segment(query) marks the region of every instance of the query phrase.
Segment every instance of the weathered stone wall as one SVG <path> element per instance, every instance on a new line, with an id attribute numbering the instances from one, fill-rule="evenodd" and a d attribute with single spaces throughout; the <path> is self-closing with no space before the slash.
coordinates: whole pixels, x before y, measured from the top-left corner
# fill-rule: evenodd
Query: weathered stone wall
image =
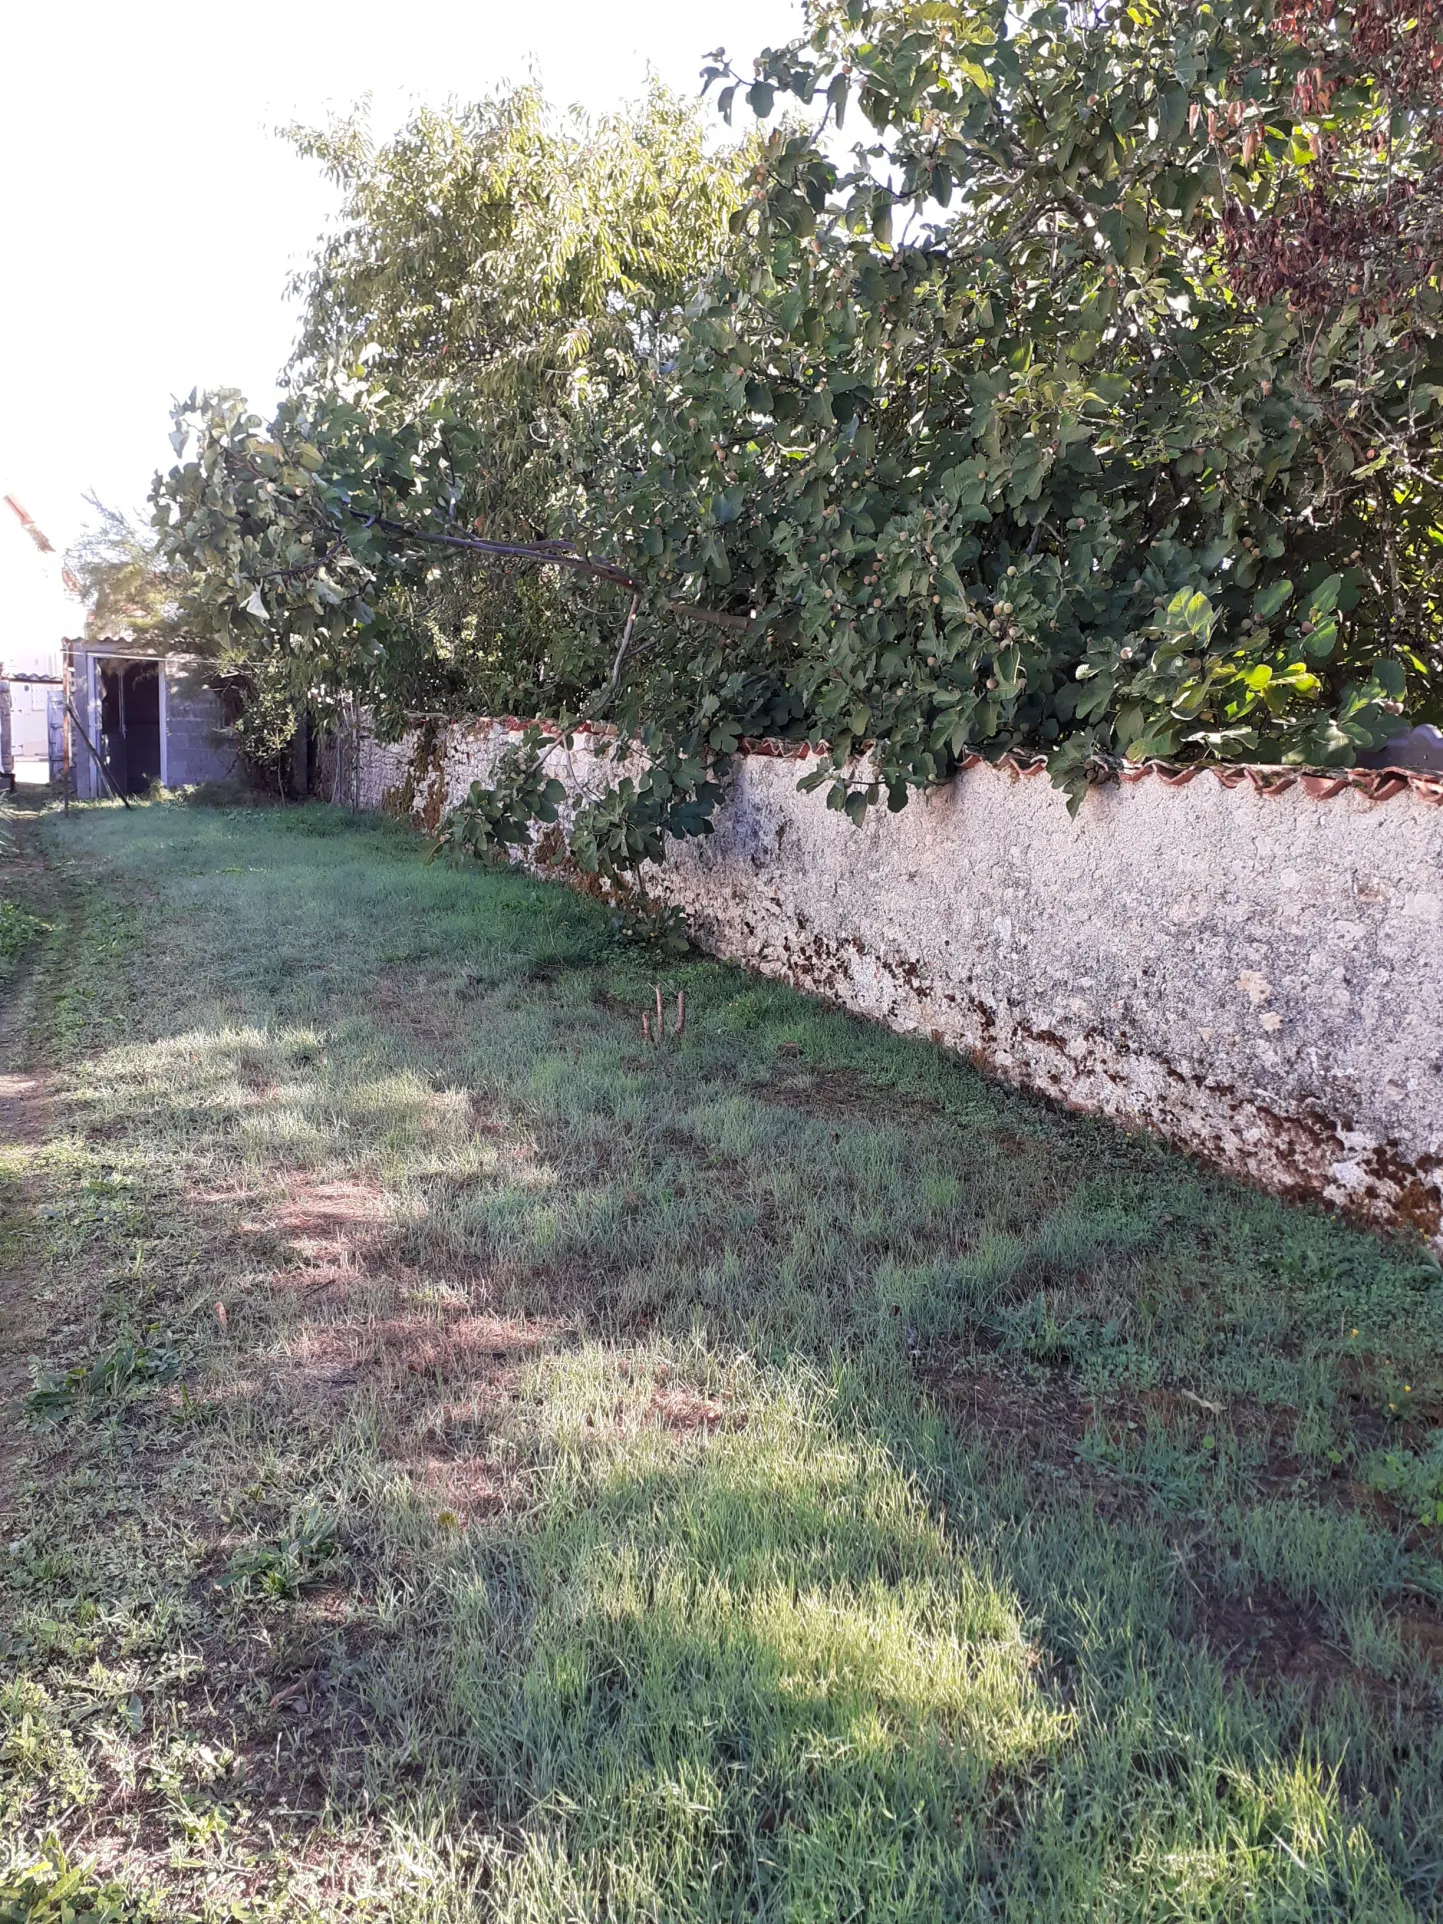
<path id="1" fill-rule="evenodd" d="M 1073 1106 L 1145 1126 L 1223 1167 L 1287 1195 L 1316 1195 L 1376 1223 L 1416 1226 L 1443 1248 L 1443 785 L 1428 775 L 1334 779 L 1157 769 L 1089 792 L 1075 820 L 1043 772 L 978 765 L 894 817 L 875 811 L 861 830 L 797 789 L 797 760 L 762 752 L 744 756 L 714 837 L 679 847 L 647 887 L 682 908 L 705 947 L 892 1025 L 959 1049 L 996 1074 Z M 490 723 L 415 736 L 393 748 L 362 744 L 359 800 L 435 821 L 506 745 L 506 726 Z M 584 746 L 553 761 L 574 791 L 588 792 L 606 777 Z"/>

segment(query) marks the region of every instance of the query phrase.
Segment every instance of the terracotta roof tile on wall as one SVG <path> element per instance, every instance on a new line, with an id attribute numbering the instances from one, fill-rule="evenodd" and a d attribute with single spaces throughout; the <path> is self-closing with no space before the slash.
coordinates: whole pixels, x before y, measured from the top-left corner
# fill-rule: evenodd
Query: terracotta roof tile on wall
<path id="1" fill-rule="evenodd" d="M 1162 760 L 1149 760 L 1136 764 L 1098 764 L 1096 779 L 1100 784 L 1115 780 L 1128 785 L 1154 778 L 1169 787 L 1182 787 L 1203 776 L 1212 776 L 1228 789 L 1248 785 L 1261 795 L 1280 795 L 1296 786 L 1313 799 L 1325 801 L 1349 790 L 1379 802 L 1409 791 L 1427 803 L 1443 806 L 1443 772 L 1408 768 L 1304 769 L 1272 765 L 1206 762 L 1178 764 Z M 745 755 L 801 760 L 827 753 L 825 745 L 772 738 L 743 738 L 738 752 Z M 411 721 L 442 723 L 479 730 L 498 727 L 517 732 L 538 724 L 544 733 L 561 732 L 554 722 L 535 724 L 513 716 L 473 717 L 461 723 L 444 716 L 415 714 Z M 991 764 L 1020 779 L 1046 773 L 1046 758 L 1007 753 Z M 578 735 L 615 736 L 612 726 L 580 724 L 572 732 Z M 958 765 L 963 772 L 989 763 L 983 755 L 972 751 Z"/>

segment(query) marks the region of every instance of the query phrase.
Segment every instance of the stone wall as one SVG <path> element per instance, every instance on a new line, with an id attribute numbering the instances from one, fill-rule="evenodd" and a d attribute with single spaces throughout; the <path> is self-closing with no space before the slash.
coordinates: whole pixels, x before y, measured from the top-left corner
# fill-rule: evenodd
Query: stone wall
<path id="1" fill-rule="evenodd" d="M 743 757 L 714 837 L 678 847 L 647 889 L 682 908 L 702 946 L 883 1022 L 960 1050 L 991 1072 L 1074 1107 L 1149 1128 L 1217 1165 L 1286 1195 L 1320 1197 L 1367 1221 L 1419 1229 L 1443 1249 L 1443 780 L 1421 773 L 1322 777 L 1267 771 L 1151 769 L 1089 792 L 1075 820 L 1041 769 L 978 764 L 894 817 L 875 810 L 861 830 L 797 789 L 798 759 L 764 749 Z M 391 748 L 362 742 L 359 801 L 434 823 L 507 743 L 505 723 L 422 732 Z M 592 792 L 612 768 L 582 746 L 552 763 L 576 793 Z"/>

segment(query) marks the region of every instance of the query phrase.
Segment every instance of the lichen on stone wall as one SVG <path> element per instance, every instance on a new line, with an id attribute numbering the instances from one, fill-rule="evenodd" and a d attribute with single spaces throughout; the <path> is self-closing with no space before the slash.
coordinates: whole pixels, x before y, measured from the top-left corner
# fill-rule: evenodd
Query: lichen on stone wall
<path id="1" fill-rule="evenodd" d="M 382 811 L 393 818 L 412 822 L 433 836 L 438 832 L 450 803 L 447 788 L 446 759 L 446 738 L 439 724 L 429 719 L 416 730 L 401 782 L 380 791 L 379 804 Z"/>

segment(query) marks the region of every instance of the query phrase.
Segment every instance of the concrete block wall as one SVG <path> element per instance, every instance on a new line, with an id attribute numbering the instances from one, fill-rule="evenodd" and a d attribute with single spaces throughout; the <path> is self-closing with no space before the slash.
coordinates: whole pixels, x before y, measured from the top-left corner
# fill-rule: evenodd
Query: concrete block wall
<path id="1" fill-rule="evenodd" d="M 797 790 L 798 758 L 763 747 L 742 757 L 713 837 L 679 846 L 645 881 L 649 892 L 682 908 L 702 946 L 890 1025 L 960 1050 L 991 1072 L 1074 1107 L 1145 1127 L 1223 1168 L 1286 1195 L 1317 1197 L 1377 1225 L 1418 1230 L 1443 1251 L 1443 781 L 1431 774 L 1298 775 L 1277 771 L 1149 769 L 1089 792 L 1075 820 L 1042 769 L 978 764 L 894 816 L 876 810 L 861 829 Z M 475 778 L 485 780 L 516 725 L 488 722 L 421 732 L 391 746 L 362 741 L 359 800 L 434 824 Z M 583 742 L 551 764 L 578 796 L 593 793 L 618 773 Z"/>
<path id="2" fill-rule="evenodd" d="M 223 711 L 218 697 L 208 689 L 187 687 L 177 676 L 167 675 L 167 782 L 172 788 L 208 781 L 225 781 L 235 773 L 236 751 L 225 732 Z"/>

